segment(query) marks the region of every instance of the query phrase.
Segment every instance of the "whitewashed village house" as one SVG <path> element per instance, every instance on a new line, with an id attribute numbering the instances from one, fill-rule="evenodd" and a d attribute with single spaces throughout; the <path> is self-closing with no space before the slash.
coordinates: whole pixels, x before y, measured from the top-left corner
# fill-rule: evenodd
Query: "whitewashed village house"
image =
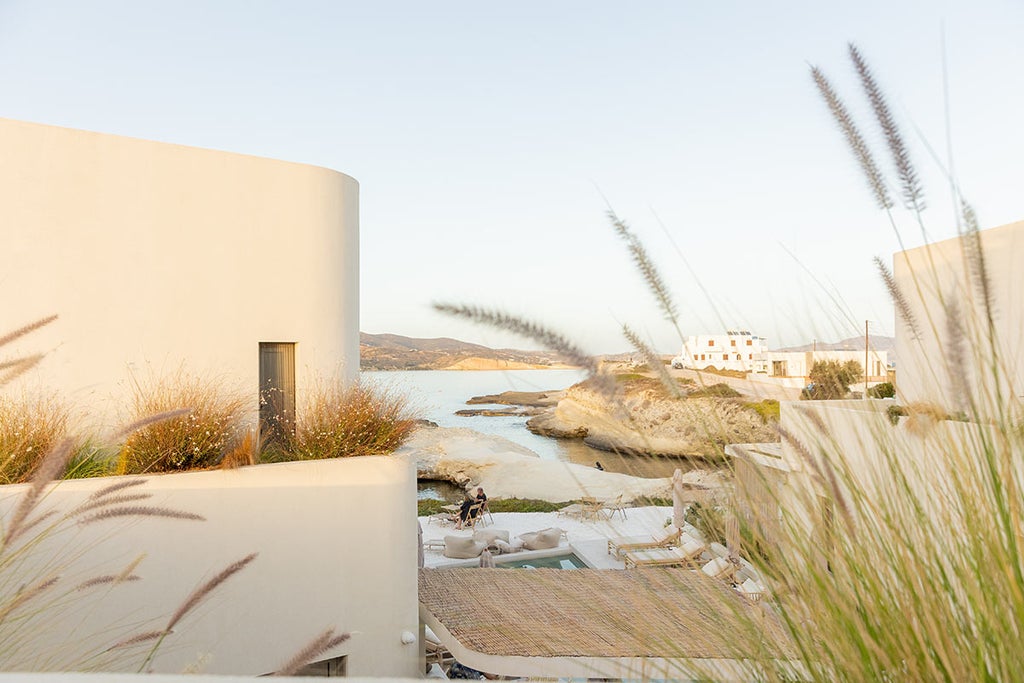
<path id="1" fill-rule="evenodd" d="M 759 372 L 759 356 L 768 350 L 766 339 L 753 335 L 748 331 L 735 331 L 731 330 L 723 334 L 710 334 L 690 335 L 684 343 L 681 354 L 672 360 L 672 367 L 701 370 L 711 368 L 747 372 Z"/>
<path id="2" fill-rule="evenodd" d="M 294 412 L 315 377 L 351 380 L 358 374 L 358 184 L 353 178 L 326 168 L 0 119 L 0 217 L 4 226 L 4 247 L 0 254 L 0 284 L 6 293 L 2 329 L 6 332 L 55 312 L 59 319 L 3 351 L 12 355 L 46 354 L 36 369 L 7 391 L 51 388 L 97 423 L 114 424 L 133 376 L 179 368 L 242 388 L 250 396 L 253 423 L 268 387 L 285 397 L 270 408 Z M 138 557 L 137 580 L 115 587 L 73 619 L 53 618 L 17 651 L 32 669 L 33 642 L 53 643 L 67 662 L 47 662 L 45 668 L 74 668 L 92 643 L 85 633 L 116 639 L 161 626 L 196 586 L 247 554 L 258 553 L 252 563 L 221 587 L 168 637 L 148 667 L 157 672 L 201 671 L 212 674 L 260 675 L 275 671 L 328 627 L 353 637 L 321 655 L 320 671 L 357 676 L 413 677 L 419 673 L 414 472 L 408 463 L 381 457 L 280 464 L 154 476 L 135 489 L 153 493 L 153 504 L 200 514 L 206 521 L 171 519 L 119 520 L 81 527 L 57 546 L 40 545 L 35 552 L 80 560 L 62 568 L 62 582 L 119 571 Z M 44 505 L 66 510 L 117 479 L 105 478 L 61 483 L 47 496 Z M 8 515 L 24 487 L 0 487 L 0 508 Z M 138 658 L 114 664 L 136 670 Z"/>

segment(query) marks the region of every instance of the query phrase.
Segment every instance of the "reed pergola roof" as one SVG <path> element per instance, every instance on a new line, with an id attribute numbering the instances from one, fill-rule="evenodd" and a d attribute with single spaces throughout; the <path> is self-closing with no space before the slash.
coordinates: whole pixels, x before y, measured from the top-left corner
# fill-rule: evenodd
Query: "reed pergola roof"
<path id="1" fill-rule="evenodd" d="M 724 584 L 700 573 L 676 568 L 624 570 L 490 569 L 422 569 L 418 578 L 421 612 L 450 639 L 445 645 L 459 657 L 451 645 L 466 654 L 480 654 L 494 667 L 506 657 L 504 670 L 489 669 L 491 673 L 526 673 L 509 662 L 531 659 L 587 662 L 588 674 L 601 659 L 637 666 L 643 660 L 667 662 L 737 660 L 754 653 L 785 652 L 783 631 L 769 611 L 748 601 Z M 741 633 L 751 633 L 751 624 L 761 631 L 759 642 L 738 642 Z"/>

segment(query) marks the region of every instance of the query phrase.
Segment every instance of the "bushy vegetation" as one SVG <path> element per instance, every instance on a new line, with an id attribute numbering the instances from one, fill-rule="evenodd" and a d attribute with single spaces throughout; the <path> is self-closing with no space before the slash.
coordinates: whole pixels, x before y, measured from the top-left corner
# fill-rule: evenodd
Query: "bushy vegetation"
<path id="1" fill-rule="evenodd" d="M 340 382 L 324 382 L 313 387 L 304 406 L 299 412 L 293 435 L 287 436 L 284 451 L 271 454 L 272 459 L 302 460 L 388 454 L 403 444 L 415 430 L 417 416 L 405 394 L 385 387 L 366 384 L 357 384 L 346 387 Z"/>
<path id="2" fill-rule="evenodd" d="M 510 499 L 488 499 L 488 509 L 492 512 L 514 512 L 518 513 L 535 512 L 554 512 L 571 503 L 572 502 L 555 503 L 534 499 L 508 498 Z M 427 516 L 439 513 L 444 511 L 443 507 L 449 503 L 443 500 L 433 499 L 421 499 L 417 501 L 418 516 Z"/>
<path id="3" fill-rule="evenodd" d="M 809 373 L 809 384 L 801 393 L 801 399 L 808 400 L 832 400 L 844 398 L 849 392 L 850 386 L 863 376 L 863 369 L 860 363 L 854 360 L 850 360 L 842 363 L 836 360 L 815 361 Z"/>
<path id="4" fill-rule="evenodd" d="M 893 384 L 889 382 L 883 382 L 869 388 L 867 393 L 869 397 L 878 399 L 893 398 L 895 397 L 895 389 Z"/>
<path id="5" fill-rule="evenodd" d="M 780 406 L 779 401 L 772 399 L 766 399 L 759 402 L 755 402 L 743 403 L 744 407 L 754 411 L 759 415 L 766 424 L 770 422 L 778 422 L 780 418 Z"/>
<path id="6" fill-rule="evenodd" d="M 154 416 L 181 413 L 142 427 L 129 434 L 121 448 L 117 470 L 120 474 L 181 471 L 217 467 L 226 454 L 233 450 L 246 433 L 244 421 L 246 401 L 240 393 L 229 388 L 222 382 L 196 376 L 180 370 L 170 376 L 134 382 L 131 412 L 128 423 L 144 421 Z"/>
<path id="7" fill-rule="evenodd" d="M 716 383 L 703 388 L 694 390 L 688 393 L 688 397 L 693 398 L 702 398 L 706 397 L 717 398 L 735 398 L 741 396 L 741 393 L 736 390 L 726 383 Z"/>
<path id="8" fill-rule="evenodd" d="M 41 458 L 62 440 L 68 433 L 69 410 L 55 395 L 23 393 L 17 396 L 0 395 L 0 484 L 20 483 L 28 480 L 35 470 Z"/>

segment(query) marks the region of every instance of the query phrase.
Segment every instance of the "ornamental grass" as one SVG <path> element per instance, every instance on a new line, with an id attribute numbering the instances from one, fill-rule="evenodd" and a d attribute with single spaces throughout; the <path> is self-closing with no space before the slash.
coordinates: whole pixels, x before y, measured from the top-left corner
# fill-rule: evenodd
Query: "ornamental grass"
<path id="1" fill-rule="evenodd" d="M 180 370 L 166 377 L 152 377 L 145 381 L 134 380 L 132 404 L 129 418 L 131 422 L 143 421 L 150 416 L 184 409 L 182 414 L 141 427 L 128 435 L 120 451 L 118 469 L 120 474 L 180 471 L 217 467 L 228 453 L 232 452 L 248 432 L 245 422 L 247 402 L 241 393 L 228 386 L 226 381 L 199 377 Z"/>
<path id="2" fill-rule="evenodd" d="M 320 380 L 311 387 L 304 405 L 299 411 L 293 433 L 286 436 L 283 451 L 269 453 L 267 460 L 305 460 L 387 454 L 393 452 L 407 440 L 416 428 L 417 413 L 411 405 L 407 395 L 394 389 L 378 385 L 360 383 L 346 386 L 341 383 Z"/>

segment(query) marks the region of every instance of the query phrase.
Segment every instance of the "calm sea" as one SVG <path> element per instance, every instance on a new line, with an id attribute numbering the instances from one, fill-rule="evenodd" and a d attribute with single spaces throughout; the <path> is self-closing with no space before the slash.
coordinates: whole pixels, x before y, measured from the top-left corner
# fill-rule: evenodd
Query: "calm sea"
<path id="1" fill-rule="evenodd" d="M 620 455 L 590 448 L 578 440 L 554 439 L 533 434 L 525 427 L 527 417 L 495 416 L 459 416 L 454 413 L 460 409 L 489 407 L 484 405 L 467 406 L 466 401 L 475 396 L 497 394 L 507 391 L 544 391 L 564 389 L 581 380 L 585 373 L 577 370 L 510 370 L 506 371 L 377 371 L 361 373 L 365 379 L 407 392 L 423 417 L 445 427 L 466 427 L 488 434 L 497 435 L 529 448 L 545 459 L 566 461 L 588 466 L 600 462 L 606 470 L 646 477 L 668 477 L 677 466 L 689 470 L 689 464 L 673 459 Z"/>

